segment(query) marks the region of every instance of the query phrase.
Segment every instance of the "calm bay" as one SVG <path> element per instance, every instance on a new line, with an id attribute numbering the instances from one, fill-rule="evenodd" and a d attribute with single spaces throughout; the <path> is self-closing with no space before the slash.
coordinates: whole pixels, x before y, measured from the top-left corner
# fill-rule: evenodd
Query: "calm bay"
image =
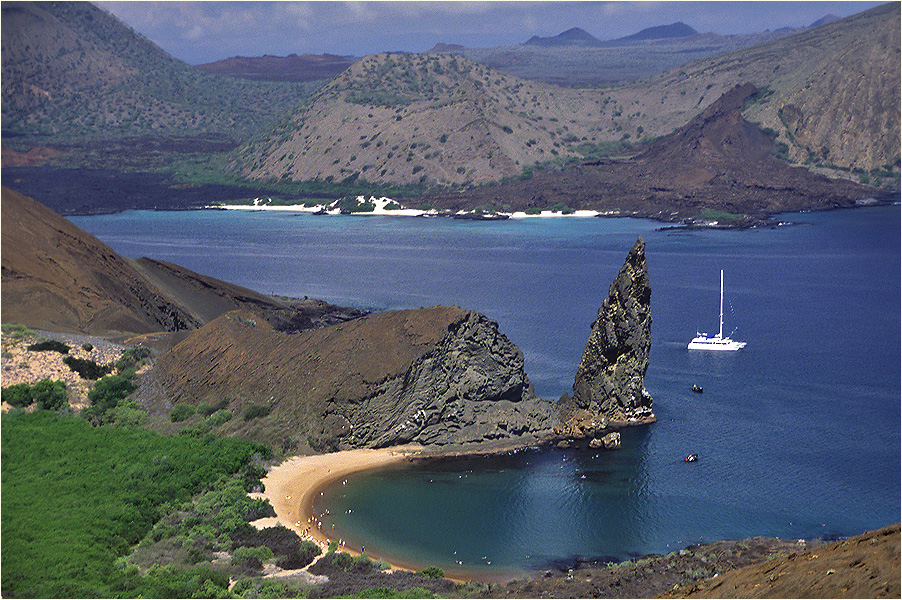
<path id="1" fill-rule="evenodd" d="M 763 535 L 796 538 L 849 536 L 900 520 L 900 212 L 899 205 L 781 216 L 793 225 L 738 231 L 661 229 L 659 223 L 639 219 L 547 218 L 486 222 L 375 216 L 320 217 L 307 214 L 239 211 L 133 212 L 69 219 L 128 257 L 153 257 L 269 294 L 316 297 L 336 304 L 379 310 L 453 304 L 485 312 L 525 354 L 527 371 L 540 396 L 554 400 L 569 389 L 593 320 L 636 236 L 645 238 L 652 290 L 652 352 L 645 385 L 653 397 L 658 423 L 624 431 L 621 451 L 531 449 L 503 456 L 425 463 L 361 474 L 326 491 L 321 506 L 329 509 L 336 534 L 384 559 L 492 578 L 545 567 L 580 557 L 622 559 L 651 552 L 666 553 L 696 542 Z M 717 330 L 720 268 L 725 272 L 725 333 L 749 343 L 738 353 L 704 353 L 685 349 L 697 330 Z M 689 452 L 700 456 L 694 464 L 682 460 Z M 690 392 L 693 383 L 705 388 L 703 395 Z"/>

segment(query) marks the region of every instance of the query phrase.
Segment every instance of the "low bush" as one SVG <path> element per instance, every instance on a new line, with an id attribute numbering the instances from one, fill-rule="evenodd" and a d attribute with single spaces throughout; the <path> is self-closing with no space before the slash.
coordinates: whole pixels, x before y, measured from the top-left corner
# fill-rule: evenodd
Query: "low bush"
<path id="1" fill-rule="evenodd" d="M 112 367 L 108 365 L 104 366 L 100 365 L 94 361 L 89 359 L 82 359 L 71 356 L 66 356 L 63 360 L 66 365 L 73 371 L 79 374 L 80 378 L 91 380 L 96 380 L 108 374 L 112 371 Z"/>
<path id="2" fill-rule="evenodd" d="M 279 560 L 276 564 L 279 568 L 290 570 L 301 569 L 311 564 L 316 557 L 322 553 L 321 548 L 315 543 L 309 540 L 305 540 L 301 542 L 301 548 Z"/>
<path id="3" fill-rule="evenodd" d="M 65 383 L 61 381 L 55 381 L 48 379 L 42 379 L 34 384 L 31 391 L 33 398 L 37 403 L 39 408 L 46 410 L 53 410 L 62 408 L 68 404 L 65 387 Z"/>
<path id="4" fill-rule="evenodd" d="M 229 401 L 226 399 L 219 402 L 214 406 L 205 401 L 198 403 L 197 408 L 197 412 L 203 416 L 207 417 L 219 410 L 225 409 L 228 405 Z"/>
<path id="5" fill-rule="evenodd" d="M 24 325 L 12 323 L 4 323 L 0 328 L 3 334 L 15 339 L 21 339 L 34 334 L 31 330 Z"/>
<path id="6" fill-rule="evenodd" d="M 93 406 L 97 406 L 104 410 L 112 409 L 123 399 L 135 390 L 136 386 L 126 374 L 121 375 L 111 375 L 98 380 L 93 389 L 89 392 L 88 397 Z"/>
<path id="7" fill-rule="evenodd" d="M 121 372 L 130 369 L 134 369 L 142 364 L 144 360 L 152 356 L 153 352 L 148 348 L 137 346 L 124 350 L 119 359 L 115 364 L 117 370 Z"/>
<path id="8" fill-rule="evenodd" d="M 258 563 L 262 565 L 262 562 L 273 558 L 273 551 L 266 546 L 252 547 L 242 546 L 234 550 L 231 559 L 232 565 L 250 562 L 256 564 Z"/>
<path id="9" fill-rule="evenodd" d="M 68 354 L 70 347 L 65 343 L 55 340 L 45 340 L 29 345 L 27 348 L 28 351 L 55 351 L 64 354 Z"/>
<path id="10" fill-rule="evenodd" d="M 182 403 L 177 403 L 172 410 L 170 416 L 172 422 L 179 422 L 184 421 L 194 415 L 196 411 L 195 407 L 193 405 Z"/>
<path id="11" fill-rule="evenodd" d="M 30 406 L 33 402 L 37 402 L 39 408 L 45 410 L 53 410 L 65 407 L 68 404 L 65 385 L 63 381 L 54 381 L 48 378 L 40 380 L 33 384 L 21 383 L 2 389 L 2 400 L 16 407 L 23 407 Z"/>
<path id="12" fill-rule="evenodd" d="M 433 579 L 440 579 L 444 578 L 444 570 L 434 566 L 430 566 L 425 568 L 418 573 L 420 574 Z"/>
<path id="13" fill-rule="evenodd" d="M 201 568 L 152 567 L 145 575 L 125 561 L 118 561 L 158 523 L 165 506 L 177 506 L 224 476 L 237 472 L 255 453 L 269 454 L 263 446 L 235 438 L 191 439 L 160 435 L 143 429 L 91 428 L 84 420 L 43 410 L 30 414 L 2 415 L 2 476 L 4 500 L 16 499 L 3 504 L 3 596 L 57 598 L 69 597 L 226 597 L 229 576 Z M 234 481 L 235 498 L 248 498 L 239 481 Z"/>
<path id="14" fill-rule="evenodd" d="M 2 401 L 10 404 L 15 407 L 25 407 L 31 405 L 34 400 L 31 391 L 31 385 L 27 383 L 19 383 L 2 389 Z"/>
<path id="15" fill-rule="evenodd" d="M 369 588 L 361 590 L 355 594 L 340 596 L 342 598 L 381 599 L 429 599 L 437 597 L 432 591 L 423 588 L 413 587 L 403 591 L 399 591 L 392 588 L 384 587 L 379 587 L 375 588 Z"/>
<path id="16" fill-rule="evenodd" d="M 254 405 L 249 407 L 244 411 L 243 415 L 243 419 L 246 421 L 252 420 L 251 419 L 263 417 L 269 415 L 271 411 L 271 407 L 267 405 Z"/>
<path id="17" fill-rule="evenodd" d="M 222 409 L 216 411 L 207 418 L 207 423 L 214 428 L 222 425 L 229 421 L 233 418 L 233 412 L 227 409 Z"/>

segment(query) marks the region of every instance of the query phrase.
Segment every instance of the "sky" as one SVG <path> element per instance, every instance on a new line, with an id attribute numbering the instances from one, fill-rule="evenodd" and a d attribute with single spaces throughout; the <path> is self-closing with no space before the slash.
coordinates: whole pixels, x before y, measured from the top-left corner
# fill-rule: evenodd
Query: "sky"
<path id="1" fill-rule="evenodd" d="M 360 57 L 384 51 L 425 52 L 440 42 L 480 48 L 523 43 L 534 35 L 552 36 L 577 26 L 603 41 L 634 34 L 644 28 L 682 21 L 702 33 L 710 32 L 727 35 L 806 26 L 830 13 L 842 18 L 884 3 L 863 1 L 833 2 L 804 1 L 792 2 L 664 2 L 642 1 L 618 2 L 463 1 L 327 2 L 258 2 L 224 1 L 179 2 L 99 1 L 95 3 L 175 57 L 190 64 L 199 64 L 236 56 L 249 56 L 327 53 Z"/>

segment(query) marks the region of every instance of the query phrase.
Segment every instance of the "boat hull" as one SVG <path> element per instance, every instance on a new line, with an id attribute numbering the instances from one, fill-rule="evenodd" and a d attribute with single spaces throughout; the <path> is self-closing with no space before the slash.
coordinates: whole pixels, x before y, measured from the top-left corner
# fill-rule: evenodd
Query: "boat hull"
<path id="1" fill-rule="evenodd" d="M 747 343 L 735 341 L 728 338 L 718 338 L 694 338 L 688 345 L 688 350 L 723 351 L 737 351 L 743 348 Z"/>

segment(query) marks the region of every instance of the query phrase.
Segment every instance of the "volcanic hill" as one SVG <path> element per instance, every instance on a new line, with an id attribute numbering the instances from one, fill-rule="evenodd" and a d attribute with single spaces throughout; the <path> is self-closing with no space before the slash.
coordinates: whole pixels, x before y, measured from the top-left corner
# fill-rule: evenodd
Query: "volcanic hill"
<path id="1" fill-rule="evenodd" d="M 741 112 L 774 133 L 781 156 L 816 167 L 892 171 L 899 160 L 899 4 L 890 4 L 777 41 L 685 65 L 644 82 L 607 90 L 564 89 L 512 77 L 455 55 L 382 54 L 364 58 L 307 99 L 306 105 L 234 153 L 234 168 L 250 179 L 373 183 L 468 188 L 515 177 L 528 177 L 537 163 L 563 168 L 571 161 L 623 151 L 623 142 L 648 142 L 683 126 L 736 86 L 751 83 L 761 91 Z M 682 168 L 659 173 L 661 178 L 678 178 Z"/>
<path id="2" fill-rule="evenodd" d="M 261 57 L 249 57 L 237 56 L 208 63 L 197 65 L 197 69 L 210 73 L 238 78 L 262 81 L 286 81 L 305 82 L 331 79 L 338 75 L 359 59 L 358 57 L 327 54 L 316 55 L 312 54 L 291 54 L 285 57 L 265 55 Z"/>
<path id="3" fill-rule="evenodd" d="M 2 26 L 2 110 L 4 135 L 15 134 L 22 136 L 101 138 L 143 135 L 197 135 L 214 133 L 241 139 L 295 105 L 311 86 L 303 83 L 272 83 L 243 81 L 202 72 L 174 58 L 105 11 L 88 2 L 2 2 Z"/>
<path id="4" fill-rule="evenodd" d="M 2 194 L 2 321 L 50 331 L 120 337 L 157 332 L 172 332 L 195 329 L 225 312 L 241 308 L 253 308 L 265 315 L 278 328 L 290 331 L 309 328 L 358 316 L 359 311 L 334 307 L 318 301 L 286 302 L 198 274 L 171 264 L 145 258 L 134 260 L 120 256 L 108 246 L 36 201 L 3 186 Z"/>
<path id="5" fill-rule="evenodd" d="M 815 174 L 803 168 L 790 166 L 773 155 L 773 137 L 742 117 L 741 109 L 760 93 L 753 85 L 747 84 L 733 89 L 678 131 L 648 144 L 640 154 L 627 160 L 599 159 L 566 169 L 543 171 L 530 178 L 464 192 L 431 194 L 422 200 L 440 207 L 458 210 L 540 210 L 563 205 L 575 210 L 588 209 L 615 214 L 648 216 L 667 221 L 684 221 L 688 219 L 732 225 L 748 224 L 779 212 L 856 206 L 874 195 L 872 188 Z"/>

